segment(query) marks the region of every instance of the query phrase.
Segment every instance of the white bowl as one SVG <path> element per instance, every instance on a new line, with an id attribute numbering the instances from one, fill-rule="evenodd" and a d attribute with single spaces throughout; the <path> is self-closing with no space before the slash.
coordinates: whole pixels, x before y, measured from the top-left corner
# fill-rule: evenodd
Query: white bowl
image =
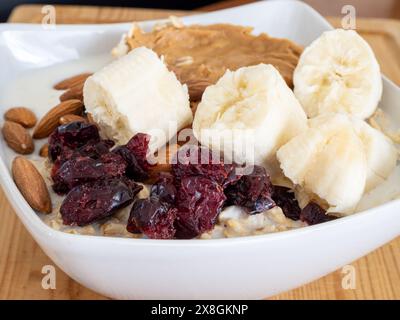
<path id="1" fill-rule="evenodd" d="M 223 299 L 264 298 L 301 285 L 325 275 L 377 248 L 400 234 L 400 201 L 394 201 L 349 217 L 297 230 L 265 235 L 231 239 L 211 240 L 161 240 L 131 239 L 73 235 L 56 231 L 45 225 L 22 197 L 11 178 L 9 169 L 13 154 L 1 139 L 0 179 L 5 192 L 20 219 L 48 256 L 71 277 L 83 285 L 99 293 L 112 298 L 211 299 Z M 4 87 L 13 78 L 26 71 L 68 61 L 76 67 L 70 69 L 71 75 L 84 66 L 75 60 L 108 52 L 118 41 L 122 32 L 129 28 L 130 24 L 57 26 L 56 30 L 42 30 L 41 25 L 25 25 L 3 24 L 0 28 L 0 57 L 2 72 L 0 76 L 0 88 Z M 289 38 L 303 45 L 308 44 L 331 26 L 317 13 L 302 3 L 294 1 L 268 1 L 182 19 L 187 23 L 200 23 L 204 24 L 222 22 L 254 26 L 256 32 L 266 32 L 273 36 Z M 400 89 L 384 78 L 384 96 L 381 106 L 400 124 Z M 56 74 L 48 72 L 48 84 L 54 83 L 56 78 L 64 78 L 65 74 Z M 14 93 L 15 104 L 24 100 L 25 92 Z M 22 88 L 28 92 L 45 85 L 46 81 L 42 79 L 36 88 Z M 40 114 L 50 107 L 36 105 L 35 110 Z M 3 100 L 1 107 L 2 113 L 8 107 Z M 145 22 L 145 26 L 150 27 L 154 22 Z"/>

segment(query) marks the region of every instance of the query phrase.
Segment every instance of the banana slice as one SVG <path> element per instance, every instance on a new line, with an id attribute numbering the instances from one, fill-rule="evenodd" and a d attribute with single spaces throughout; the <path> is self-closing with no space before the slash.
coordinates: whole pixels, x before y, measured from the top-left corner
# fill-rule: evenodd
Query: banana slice
<path id="1" fill-rule="evenodd" d="M 277 70 L 271 65 L 260 64 L 255 66 L 241 68 L 233 72 L 228 70 L 218 81 L 215 85 L 207 87 L 197 108 L 194 119 L 193 126 L 194 135 L 202 144 L 216 151 L 223 151 L 225 158 L 240 163 L 264 165 L 272 171 L 275 164 L 279 170 L 275 155 L 278 148 L 296 135 L 306 129 L 306 116 L 301 106 Z"/>
<path id="2" fill-rule="evenodd" d="M 370 126 L 363 121 L 358 121 L 353 119 L 354 128 L 358 136 L 361 140 L 363 144 L 368 166 L 367 178 L 365 191 L 366 193 L 385 181 L 392 173 L 396 165 L 398 157 L 398 153 L 396 148 L 392 141 L 386 135 Z"/>
<path id="3" fill-rule="evenodd" d="M 100 125 L 108 137 L 113 139 L 120 144 L 124 144 L 135 134 L 139 132 L 146 133 L 151 136 L 151 148 L 156 149 L 162 146 L 174 136 L 176 132 L 192 122 L 192 113 L 190 107 L 187 87 L 179 82 L 174 73 L 169 71 L 165 65 L 153 51 L 144 47 L 140 47 L 132 51 L 108 65 L 87 79 L 84 86 L 84 101 L 86 109 L 93 117 L 96 122 Z"/>
<path id="4" fill-rule="evenodd" d="M 320 114 L 335 112 L 344 112 L 355 116 L 361 119 L 365 119 L 372 115 L 375 110 L 382 95 L 382 81 L 379 65 L 372 50 L 366 41 L 353 30 L 337 29 L 325 32 L 308 47 L 304 51 L 294 72 L 294 92 L 309 117 L 314 117 Z"/>
<path id="5" fill-rule="evenodd" d="M 397 159 L 397 152 L 392 142 L 384 135 L 360 119 L 344 114 L 337 113 L 322 115 L 308 121 L 309 129 L 291 140 L 277 151 L 277 156 L 284 174 L 294 183 L 303 187 L 306 192 L 316 195 L 327 202 L 330 206 L 329 211 L 348 214 L 353 213 L 354 209 L 364 193 L 373 188 L 388 177 L 395 167 Z"/>

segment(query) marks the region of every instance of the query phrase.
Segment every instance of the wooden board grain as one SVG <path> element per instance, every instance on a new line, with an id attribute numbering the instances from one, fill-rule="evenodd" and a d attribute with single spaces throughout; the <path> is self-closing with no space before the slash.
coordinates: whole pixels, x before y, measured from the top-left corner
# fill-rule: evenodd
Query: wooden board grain
<path id="1" fill-rule="evenodd" d="M 0 192 L 0 299 L 107 299 L 76 283 L 57 267 L 57 282 L 56 290 L 44 290 L 41 286 L 42 276 L 42 266 L 54 264 L 37 245 L 19 221 L 1 190 Z M 309 284 L 271 298 L 274 299 L 400 299 L 400 237 L 390 243 L 353 263 L 356 273 L 356 288 L 347 290 L 342 288 L 343 273 L 339 270 Z M 377 55 L 384 73 L 400 86 L 400 22 L 392 20 L 372 19 L 359 19 L 357 23 L 358 30 L 372 46 Z M 58 23 L 101 23 L 164 18 L 172 14 L 177 15 L 185 15 L 183 11 L 169 11 L 138 9 L 104 8 L 90 7 L 71 7 L 57 6 Z M 41 6 L 32 6 L 17 7 L 10 18 L 10 22 L 40 22 L 42 18 Z M 334 18 L 328 18 L 334 26 L 340 26 L 340 19 Z"/>
<path id="2" fill-rule="evenodd" d="M 329 0 L 301 0 L 305 3 L 311 6 L 321 14 L 325 16 L 339 16 L 343 7 L 346 5 L 351 5 L 356 9 L 356 13 L 358 17 L 368 18 L 372 17 L 387 18 L 391 18 L 400 19 L 400 0 Z M 200 10 L 213 11 L 232 7 L 248 3 L 254 2 L 257 0 L 223 0 L 212 4 L 201 7 Z"/>
<path id="3" fill-rule="evenodd" d="M 179 16 L 188 15 L 188 11 L 172 10 L 148 9 L 135 8 L 135 9 L 116 7 L 75 6 L 71 5 L 54 5 L 56 16 L 56 23 L 61 24 L 81 24 L 104 23 L 112 23 L 123 22 L 140 21 L 154 19 L 161 19 L 172 15 Z M 41 23 L 44 16 L 43 11 L 43 5 L 22 5 L 15 8 L 12 12 L 8 20 L 9 22 L 18 23 Z"/>

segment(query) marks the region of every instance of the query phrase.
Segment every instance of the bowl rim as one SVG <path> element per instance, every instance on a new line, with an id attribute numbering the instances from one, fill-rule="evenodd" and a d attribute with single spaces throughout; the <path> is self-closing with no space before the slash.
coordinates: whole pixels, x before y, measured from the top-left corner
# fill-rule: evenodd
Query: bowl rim
<path id="1" fill-rule="evenodd" d="M 36 233 L 44 234 L 50 238 L 66 241 L 77 241 L 81 240 L 90 241 L 104 241 L 127 245 L 176 247 L 188 246 L 201 247 L 234 245 L 238 243 L 256 242 L 263 241 L 273 241 L 284 238 L 299 236 L 305 234 L 319 232 L 325 229 L 338 227 L 341 224 L 351 223 L 354 220 L 361 220 L 376 214 L 377 211 L 394 207 L 400 204 L 400 199 L 396 199 L 375 207 L 357 213 L 353 215 L 347 216 L 324 223 L 279 232 L 245 236 L 241 237 L 209 239 L 190 239 L 186 240 L 172 239 L 166 240 L 142 238 L 134 238 L 94 235 L 72 234 L 57 230 L 52 228 L 43 221 L 36 212 L 32 209 L 24 198 L 14 182 L 3 158 L 0 155 L 0 182 L 6 197 L 21 221 L 34 237 Z M 244 7 L 262 7 L 267 6 L 271 3 L 275 3 L 279 2 L 281 4 L 301 7 L 316 18 L 328 29 L 332 29 L 332 26 L 316 11 L 308 5 L 297 0 L 271 0 L 269 1 L 262 1 L 222 10 L 206 13 L 197 14 L 181 18 L 194 18 L 205 15 L 209 16 L 226 12 L 231 12 L 240 10 Z M 118 28 L 126 30 L 132 23 L 108 23 L 106 24 L 81 24 L 71 25 L 57 24 L 57 30 L 61 31 L 86 30 L 96 30 L 101 32 Z M 15 23 L 4 23 L 0 25 L 0 32 L 9 31 L 43 31 L 41 24 Z M 397 86 L 389 79 L 382 74 L 383 81 L 393 89 L 400 95 L 400 87 Z M 158 19 L 139 22 L 139 24 L 152 24 L 159 22 L 167 21 L 167 19 Z"/>

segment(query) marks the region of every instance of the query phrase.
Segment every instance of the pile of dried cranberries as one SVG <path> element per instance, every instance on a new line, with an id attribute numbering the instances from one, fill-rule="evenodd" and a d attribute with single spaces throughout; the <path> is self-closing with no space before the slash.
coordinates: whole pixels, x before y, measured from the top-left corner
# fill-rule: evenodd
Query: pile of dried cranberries
<path id="1" fill-rule="evenodd" d="M 250 174 L 242 175 L 236 165 L 224 164 L 219 154 L 212 153 L 209 149 L 195 145 L 181 147 L 175 156 L 170 172 L 160 172 L 157 182 L 153 184 L 149 198 L 133 200 L 143 187 L 135 182 L 147 181 L 150 166 L 146 159 L 150 138 L 147 134 L 136 134 L 126 145 L 114 147 L 114 141 L 101 139 L 96 125 L 82 122 L 72 122 L 58 127 L 49 137 L 49 156 L 53 164 L 51 173 L 54 191 L 60 195 L 66 194 L 60 209 L 64 224 L 83 226 L 110 217 L 118 210 L 133 203 L 127 226 L 128 232 L 145 234 L 148 238 L 163 239 L 190 239 L 213 229 L 219 214 L 225 205 L 240 205 L 250 214 L 256 214 L 272 208 L 276 205 L 280 206 L 287 217 L 296 220 L 301 219 L 311 224 L 322 222 L 326 216 L 321 208 L 313 206 L 302 212 L 293 194 L 289 189 L 272 185 L 268 175 L 263 167 L 255 166 Z"/>

